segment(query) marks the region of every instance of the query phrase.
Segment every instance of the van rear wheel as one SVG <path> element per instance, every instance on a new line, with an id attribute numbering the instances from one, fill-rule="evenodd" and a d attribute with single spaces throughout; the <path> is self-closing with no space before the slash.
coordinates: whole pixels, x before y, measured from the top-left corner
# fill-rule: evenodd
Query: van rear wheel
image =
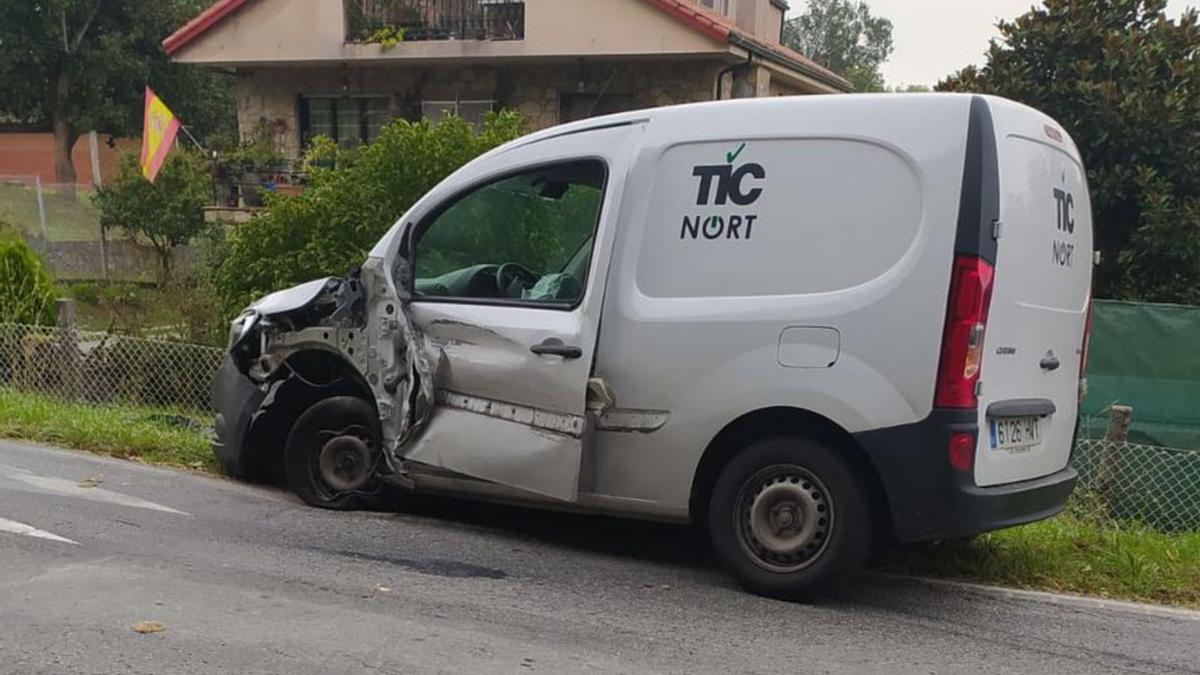
<path id="1" fill-rule="evenodd" d="M 733 458 L 720 473 L 711 497 L 708 522 L 713 548 L 722 563 L 750 592 L 783 599 L 807 598 L 844 582 L 865 564 L 874 536 L 867 495 L 858 477 L 840 454 L 821 443 L 803 438 L 784 437 L 755 442 Z"/>

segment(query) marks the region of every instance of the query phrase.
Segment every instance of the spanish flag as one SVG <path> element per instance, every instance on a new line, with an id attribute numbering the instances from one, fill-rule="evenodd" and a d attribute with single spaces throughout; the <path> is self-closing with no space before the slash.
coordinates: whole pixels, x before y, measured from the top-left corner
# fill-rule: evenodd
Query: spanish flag
<path id="1" fill-rule="evenodd" d="M 174 142 L 181 125 L 180 122 L 158 96 L 147 86 L 145 92 L 145 104 L 143 138 L 140 164 L 144 177 L 153 184 Z"/>

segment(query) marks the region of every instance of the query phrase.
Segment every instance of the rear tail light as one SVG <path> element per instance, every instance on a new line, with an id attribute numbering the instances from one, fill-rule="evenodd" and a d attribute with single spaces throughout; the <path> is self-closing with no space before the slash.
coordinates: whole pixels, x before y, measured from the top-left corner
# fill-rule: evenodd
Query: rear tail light
<path id="1" fill-rule="evenodd" d="M 949 463 L 954 470 L 961 472 L 970 472 L 972 467 L 976 444 L 975 435 L 969 432 L 955 432 L 950 435 L 948 451 Z"/>
<path id="2" fill-rule="evenodd" d="M 973 408 L 977 406 L 976 388 L 980 374 L 986 325 L 993 287 L 994 269 L 986 260 L 973 256 L 959 255 L 954 262 L 935 396 L 935 406 L 943 408 Z"/>
<path id="3" fill-rule="evenodd" d="M 1079 380 L 1078 399 L 1081 403 L 1087 394 L 1088 384 L 1086 373 L 1090 347 L 1090 337 L 1092 329 L 1094 302 L 1089 298 L 1087 307 L 1085 327 L 1080 353 Z"/>

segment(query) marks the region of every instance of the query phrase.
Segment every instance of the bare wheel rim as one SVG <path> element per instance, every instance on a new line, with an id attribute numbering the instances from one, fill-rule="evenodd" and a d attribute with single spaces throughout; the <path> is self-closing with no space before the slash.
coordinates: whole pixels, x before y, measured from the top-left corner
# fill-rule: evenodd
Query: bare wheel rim
<path id="1" fill-rule="evenodd" d="M 345 494 L 360 490 L 368 484 L 375 468 L 373 441 L 369 432 L 364 426 L 352 425 L 340 430 L 324 429 L 317 433 L 319 447 L 312 455 L 311 469 L 316 490 L 323 499 L 331 501 Z"/>
<path id="2" fill-rule="evenodd" d="M 789 573 L 805 569 L 815 562 L 826 550 L 835 521 L 834 503 L 828 490 L 817 476 L 803 467 L 792 465 L 775 465 L 760 470 L 744 483 L 736 496 L 734 518 L 739 546 L 754 563 L 765 570 L 776 573 Z"/>

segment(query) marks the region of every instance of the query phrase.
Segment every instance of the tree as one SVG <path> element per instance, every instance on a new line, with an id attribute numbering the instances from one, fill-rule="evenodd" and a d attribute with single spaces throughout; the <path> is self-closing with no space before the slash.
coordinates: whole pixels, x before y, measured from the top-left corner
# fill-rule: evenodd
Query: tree
<path id="1" fill-rule="evenodd" d="M 195 151 L 176 150 L 169 156 L 153 185 L 142 176 L 138 158 L 129 153 L 122 157 L 116 179 L 103 187 L 95 194 L 95 201 L 101 212 L 101 226 L 106 229 L 120 228 L 133 235 L 142 237 L 150 242 L 159 257 L 160 269 L 160 282 L 165 284 L 170 278 L 174 251 L 177 246 L 187 243 L 207 229 L 203 211 L 211 196 L 211 173 L 207 160 Z"/>
<path id="2" fill-rule="evenodd" d="M 1165 14 L 1166 0 L 1097 0 L 1093 2 L 1049 0 L 1011 22 L 1000 22 L 1001 40 L 992 42 L 984 67 L 967 67 L 937 85 L 940 90 L 992 93 L 1028 104 L 1054 117 L 1074 137 L 1086 165 L 1094 212 L 1096 246 L 1102 256 L 1095 278 L 1095 292 L 1102 297 L 1200 304 L 1200 31 L 1196 9 L 1188 10 L 1177 22 Z"/>
<path id="3" fill-rule="evenodd" d="M 234 125 L 230 76 L 169 62 L 159 43 L 164 37 L 209 3 L 202 0 L 3 0 L 0 4 L 0 101 L 0 114 L 25 122 L 47 125 L 54 133 L 56 181 L 71 186 L 77 179 L 70 152 L 81 133 L 93 129 L 121 135 L 132 135 L 140 131 L 143 87 L 150 83 L 185 121 L 204 134 L 228 129 Z"/>
<path id="4" fill-rule="evenodd" d="M 879 69 L 894 51 L 891 21 L 885 18 L 873 16 L 867 2 L 847 0 L 810 0 L 804 13 L 785 22 L 783 38 L 784 44 L 841 74 L 852 82 L 859 91 L 884 91 L 884 82 Z"/>
<path id="5" fill-rule="evenodd" d="M 520 135 L 525 123 L 516 112 L 490 114 L 478 132 L 457 116 L 435 124 L 426 119 L 414 123 L 399 119 L 385 126 L 372 144 L 349 150 L 339 150 L 330 139 L 315 139 L 305 163 L 310 182 L 304 193 L 297 196 L 271 195 L 266 212 L 230 232 L 227 253 L 214 276 L 226 313 L 233 314 L 264 293 L 323 276 L 340 275 L 361 264 L 370 248 L 414 202 L 456 169 L 486 151 Z M 334 156 L 339 169 L 326 168 Z"/>

